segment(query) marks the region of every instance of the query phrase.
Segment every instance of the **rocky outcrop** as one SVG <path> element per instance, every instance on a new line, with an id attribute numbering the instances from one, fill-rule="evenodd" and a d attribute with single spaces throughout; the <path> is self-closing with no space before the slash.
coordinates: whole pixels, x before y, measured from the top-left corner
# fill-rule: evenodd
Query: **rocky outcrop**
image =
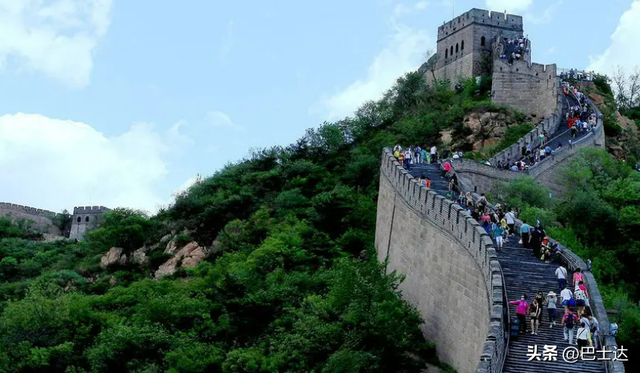
<path id="1" fill-rule="evenodd" d="M 173 240 L 167 246 L 164 253 L 171 254 L 175 252 L 174 256 L 161 265 L 155 273 L 154 276 L 158 278 L 165 276 L 174 274 L 177 268 L 182 267 L 195 267 L 206 257 L 205 250 L 194 241 L 189 243 L 176 252 L 177 246 Z"/>
<path id="2" fill-rule="evenodd" d="M 134 251 L 131 255 L 131 262 L 137 264 L 143 265 L 147 263 L 149 259 L 147 255 L 148 252 L 152 250 L 152 248 L 149 248 L 145 246 L 143 246 L 143 247 Z"/>
<path id="3" fill-rule="evenodd" d="M 588 97 L 598 106 L 600 106 L 604 104 L 604 98 L 600 95 L 594 92 L 592 92 L 588 94 Z"/>
<path id="4" fill-rule="evenodd" d="M 117 264 L 122 265 L 127 264 L 127 256 L 123 253 L 124 249 L 117 247 L 112 247 L 108 252 L 101 257 L 100 264 L 101 268 L 105 269 L 106 268 Z"/>
<path id="5" fill-rule="evenodd" d="M 616 112 L 617 118 L 617 123 L 626 131 L 630 131 L 629 135 L 637 136 L 638 132 L 638 128 L 634 120 L 622 115 L 618 112 Z"/>
<path id="6" fill-rule="evenodd" d="M 607 136 L 607 148 L 608 152 L 618 159 L 623 160 L 627 159 L 628 155 L 636 152 L 638 147 L 638 127 L 635 121 L 616 112 L 616 123 L 620 126 L 622 130 L 614 136 Z"/>
<path id="7" fill-rule="evenodd" d="M 167 254 L 174 255 L 178 249 L 177 243 L 173 240 L 172 240 L 168 243 L 167 243 L 164 253 Z"/>
<path id="8" fill-rule="evenodd" d="M 441 133 L 442 139 L 446 136 L 450 143 L 449 149 L 453 151 L 466 150 L 476 151 L 488 146 L 494 145 L 503 138 L 508 127 L 517 125 L 517 121 L 512 117 L 504 113 L 492 112 L 487 112 L 481 113 L 475 112 L 467 115 L 463 118 L 462 130 L 458 130 L 452 138 L 446 133 Z M 459 137 L 461 132 L 465 134 L 464 138 Z"/>

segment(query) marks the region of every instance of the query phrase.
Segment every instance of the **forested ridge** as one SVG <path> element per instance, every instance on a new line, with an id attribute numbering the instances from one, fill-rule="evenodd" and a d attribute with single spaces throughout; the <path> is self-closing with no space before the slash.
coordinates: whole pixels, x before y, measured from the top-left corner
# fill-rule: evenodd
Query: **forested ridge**
<path id="1" fill-rule="evenodd" d="M 121 207 L 106 214 L 101 227 L 90 234 L 85 242 L 67 241 L 41 242 L 27 229 L 0 219 L 0 371 L 5 372 L 371 372 L 419 372 L 427 363 L 438 364 L 434 346 L 425 342 L 418 327 L 421 321 L 419 314 L 399 298 L 397 287 L 402 277 L 384 274 L 384 263 L 378 263 L 373 245 L 381 148 L 399 143 L 425 146 L 440 145 L 440 131 L 451 130 L 453 138 L 468 136 L 462 120 L 470 112 L 502 112 L 519 117 L 518 129 L 527 128 L 526 118 L 507 108 L 493 106 L 488 97 L 491 82 L 469 80 L 456 92 L 443 84 L 427 87 L 420 73 L 404 75 L 379 101 L 365 103 L 352 117 L 310 129 L 292 146 L 264 149 L 201 180 L 176 198 L 175 203 L 153 216 Z M 163 252 L 166 235 L 180 245 L 193 241 L 209 249 L 205 261 L 193 268 L 180 268 L 174 275 L 158 280 L 149 277 L 169 257 Z M 121 247 L 127 255 L 142 247 L 150 247 L 148 262 L 143 265 L 128 263 L 105 269 L 100 267 L 100 257 L 112 247 Z M 638 290 L 625 284 L 634 279 L 626 274 L 610 278 L 611 294 L 620 291 L 632 304 Z M 607 269 L 631 258 L 637 262 L 640 257 L 635 247 L 625 255 L 607 254 Z M 557 211 L 552 203 L 540 205 L 523 198 L 523 208 Z M 571 215 L 551 215 L 564 230 L 572 227 Z M 490 151 L 511 145 L 513 135 Z M 604 269 L 599 279 L 608 279 Z M 577 233 L 575 242 L 585 239 Z"/>

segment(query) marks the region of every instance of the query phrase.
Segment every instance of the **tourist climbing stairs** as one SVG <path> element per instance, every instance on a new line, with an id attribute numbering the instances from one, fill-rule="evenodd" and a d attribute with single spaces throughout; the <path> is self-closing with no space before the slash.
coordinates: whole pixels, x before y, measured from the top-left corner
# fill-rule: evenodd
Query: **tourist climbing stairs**
<path id="1" fill-rule="evenodd" d="M 549 373 L 553 372 L 572 373 L 605 373 L 605 365 L 601 362 L 578 361 L 572 364 L 567 362 L 563 359 L 563 351 L 570 346 L 564 339 L 561 323 L 562 307 L 559 303 L 556 318 L 556 326 L 550 328 L 546 308 L 543 309 L 543 321 L 539 329 L 538 335 L 531 335 L 530 320 L 527 316 L 527 333 L 516 339 L 510 339 L 509 350 L 503 369 L 504 373 Z M 559 300 L 560 296 L 555 271 L 558 265 L 544 262 L 533 256 L 532 251 L 523 249 L 520 244 L 518 236 L 511 236 L 506 242 L 503 251 L 498 253 L 498 258 L 503 270 L 506 289 L 510 300 L 518 300 L 522 294 L 526 294 L 530 304 L 538 291 L 542 291 L 545 296 L 551 291 L 556 292 Z M 410 174 L 415 177 L 425 177 L 431 180 L 430 186 L 432 190 L 441 195 L 446 197 L 448 193 L 448 181 L 444 176 L 439 164 L 411 165 Z M 535 359 L 531 360 L 530 346 L 542 355 L 545 346 L 555 346 L 558 353 L 555 361 L 544 361 L 542 356 L 540 361 Z M 510 315 L 515 318 L 516 308 L 513 304 L 510 308 Z"/>
<path id="2" fill-rule="evenodd" d="M 585 373 L 605 372 L 604 363 L 595 361 L 591 362 L 577 360 L 573 365 L 563 360 L 563 351 L 570 346 L 564 339 L 563 328 L 560 324 L 563 311 L 559 303 L 556 315 L 556 326 L 550 328 L 546 306 L 543 310 L 543 318 L 537 335 L 531 335 L 530 319 L 527 315 L 527 332 L 515 340 L 510 340 L 509 351 L 503 370 L 504 373 L 575 372 Z M 559 265 L 552 263 L 546 263 L 533 256 L 532 250 L 522 248 L 518 236 L 511 236 L 506 242 L 504 249 L 498 253 L 498 259 L 503 270 L 509 300 L 519 300 L 521 295 L 525 294 L 529 303 L 531 304 L 537 292 L 542 291 L 545 297 L 551 291 L 555 292 L 559 301 L 560 297 L 555 271 Z M 557 346 L 557 361 L 544 361 L 544 357 L 530 361 L 531 356 L 530 349 L 536 346 L 539 354 L 543 354 L 545 345 L 552 346 Z M 510 305 L 510 314 L 515 318 L 516 310 L 516 305 Z M 574 337 L 574 348 L 576 342 Z M 573 276 L 570 272 L 569 277 Z"/>

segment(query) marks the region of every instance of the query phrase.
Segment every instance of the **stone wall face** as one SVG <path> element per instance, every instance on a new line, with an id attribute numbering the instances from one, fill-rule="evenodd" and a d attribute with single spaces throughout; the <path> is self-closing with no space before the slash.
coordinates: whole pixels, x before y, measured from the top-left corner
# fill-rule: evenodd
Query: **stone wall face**
<path id="1" fill-rule="evenodd" d="M 426 323 L 421 328 L 426 338 L 436 343 L 439 357 L 460 372 L 498 372 L 504 352 L 504 298 L 502 272 L 491 240 L 477 222 L 470 217 L 462 208 L 418 184 L 397 162 L 388 148 L 383 151 L 377 217 L 375 243 L 379 261 L 389 260 L 386 272 L 396 271 L 406 275 L 406 279 L 401 285 L 402 296 L 419 310 Z"/>
<path id="2" fill-rule="evenodd" d="M 518 140 L 518 142 L 503 150 L 492 157 L 489 160 L 492 165 L 496 165 L 498 161 L 507 162 L 511 162 L 520 156 L 521 156 L 521 148 L 530 142 L 534 148 L 539 145 L 539 135 L 542 131 L 546 131 L 551 138 L 560 134 L 556 132 L 559 127 L 560 120 L 564 122 L 564 114 L 569 105 L 568 101 L 560 89 L 558 89 L 556 96 L 557 103 L 555 112 L 544 119 L 530 132 Z"/>
<path id="3" fill-rule="evenodd" d="M 497 104 L 505 104 L 516 108 L 527 114 L 534 115 L 539 119 L 553 114 L 557 107 L 558 81 L 556 77 L 556 65 L 529 64 L 525 61 L 515 60 L 511 66 L 504 60 L 494 58 L 492 88 L 492 101 Z"/>
<path id="4" fill-rule="evenodd" d="M 498 182 L 510 182 L 519 178 L 526 174 L 522 172 L 508 170 L 504 170 L 468 159 L 453 159 L 450 163 L 454 169 L 463 189 L 480 194 L 490 192 Z"/>
<path id="5" fill-rule="evenodd" d="M 6 217 L 15 220 L 19 220 L 24 219 L 33 221 L 34 227 L 46 233 L 57 235 L 59 235 L 60 231 L 57 227 L 53 225 L 52 220 L 57 214 L 51 211 L 39 209 L 31 207 L 8 203 L 0 203 L 0 217 Z"/>
<path id="6" fill-rule="evenodd" d="M 102 216 L 109 209 L 103 206 L 81 206 L 74 208 L 74 212 L 72 218 L 72 223 L 69 238 L 74 239 L 82 240 L 87 232 L 98 227 L 99 227 Z"/>

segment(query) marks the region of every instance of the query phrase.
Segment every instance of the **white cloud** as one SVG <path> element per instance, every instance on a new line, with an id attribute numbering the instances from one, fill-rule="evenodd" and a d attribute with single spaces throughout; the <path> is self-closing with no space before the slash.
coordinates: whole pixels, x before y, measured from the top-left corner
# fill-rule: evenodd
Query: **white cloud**
<path id="1" fill-rule="evenodd" d="M 9 57 L 15 58 L 15 65 L 30 71 L 37 71 L 57 80 L 72 88 L 84 88 L 89 84 L 93 63 L 93 55 L 100 39 L 105 35 L 109 26 L 112 0 L 0 0 L 0 67 L 6 66 Z"/>
<path id="2" fill-rule="evenodd" d="M 429 1 L 418 1 L 414 6 L 415 9 L 418 10 L 422 10 L 426 9 L 429 3 L 427 2 Z"/>
<path id="3" fill-rule="evenodd" d="M 553 3 L 546 7 L 542 13 L 542 14 L 538 15 L 531 12 L 527 12 L 524 16 L 527 23 L 536 24 L 545 24 L 549 23 L 553 20 L 553 16 L 560 14 L 558 9 L 563 5 L 564 1 L 560 0 Z"/>
<path id="4" fill-rule="evenodd" d="M 229 116 L 223 112 L 219 111 L 212 111 L 207 114 L 207 121 L 211 127 L 219 127 L 228 128 L 239 131 L 246 131 L 246 128 L 233 122 Z"/>
<path id="5" fill-rule="evenodd" d="M 532 5 L 533 0 L 486 0 L 486 5 L 488 10 L 501 12 L 506 11 L 511 14 L 524 11 L 528 9 Z"/>
<path id="6" fill-rule="evenodd" d="M 376 55 L 369 67 L 365 78 L 359 79 L 342 89 L 337 89 L 334 94 L 323 98 L 309 111 L 313 113 L 321 113 L 329 120 L 334 120 L 350 115 L 363 103 L 369 100 L 379 99 L 383 93 L 391 87 L 397 79 L 407 72 L 416 70 L 424 58 L 424 52 L 436 46 L 435 42 L 430 36 L 431 32 L 423 29 L 417 30 L 402 24 L 396 24 L 392 17 L 393 33 L 390 37 L 385 48 Z"/>
<path id="7" fill-rule="evenodd" d="M 611 74 L 615 66 L 620 66 L 629 71 L 640 64 L 640 49 L 633 47 L 637 41 L 637 36 L 640 35 L 640 1 L 634 1 L 631 5 L 630 9 L 624 12 L 620 19 L 617 27 L 611 36 L 611 43 L 603 53 L 595 57 L 590 57 L 590 64 L 587 70 L 594 71 L 607 74 Z"/>
<path id="8" fill-rule="evenodd" d="M 6 176 L 5 182 L 0 183 L 0 193 L 3 201 L 28 205 L 58 211 L 78 205 L 104 205 L 110 207 L 124 206 L 155 211 L 156 206 L 164 200 L 153 189 L 168 173 L 163 157 L 171 148 L 150 123 L 134 123 L 126 133 L 113 137 L 107 137 L 87 124 L 66 120 L 53 119 L 41 115 L 19 113 L 0 116 L 0 173 Z"/>
<path id="9" fill-rule="evenodd" d="M 407 5 L 404 3 L 398 3 L 394 8 L 394 18 L 398 18 L 405 15 L 418 12 L 424 10 L 428 7 L 429 3 L 428 1 L 420 1 L 412 5 Z"/>

